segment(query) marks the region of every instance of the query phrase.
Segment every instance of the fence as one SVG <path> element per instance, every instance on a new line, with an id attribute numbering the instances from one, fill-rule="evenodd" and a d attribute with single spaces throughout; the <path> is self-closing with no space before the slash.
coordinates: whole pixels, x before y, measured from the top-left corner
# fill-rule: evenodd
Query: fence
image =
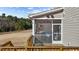
<path id="1" fill-rule="evenodd" d="M 53 47 L 48 47 L 40 46 L 42 47 L 37 46 L 39 47 L 35 46 L 36 47 L 33 46 L 31 47 L 27 47 L 27 51 L 79 51 L 79 47 L 71 47 L 59 46 L 53 46 L 55 47 L 51 46 Z"/>
<path id="2" fill-rule="evenodd" d="M 59 46 L 27 46 L 29 47 L 24 48 L 26 47 L 0 47 L 0 51 L 79 51 L 79 47 L 71 47 Z"/>
<path id="3" fill-rule="evenodd" d="M 27 50 L 23 47 L 0 47 L 0 51 L 24 51 Z"/>

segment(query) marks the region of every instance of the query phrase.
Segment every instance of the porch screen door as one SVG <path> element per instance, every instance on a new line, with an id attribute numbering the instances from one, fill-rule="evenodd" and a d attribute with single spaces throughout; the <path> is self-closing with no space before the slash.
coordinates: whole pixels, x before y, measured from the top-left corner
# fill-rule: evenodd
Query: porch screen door
<path id="1" fill-rule="evenodd" d="M 58 43 L 56 44 L 62 43 L 61 32 L 62 27 L 61 24 L 61 20 L 53 20 L 52 27 L 52 43 Z"/>

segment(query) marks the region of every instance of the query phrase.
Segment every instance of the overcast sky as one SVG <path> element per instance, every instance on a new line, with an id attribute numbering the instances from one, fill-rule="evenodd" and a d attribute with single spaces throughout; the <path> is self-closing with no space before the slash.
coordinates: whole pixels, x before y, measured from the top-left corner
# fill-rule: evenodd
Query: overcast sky
<path id="1" fill-rule="evenodd" d="M 47 7 L 0 7 L 0 14 L 1 16 L 3 12 L 4 13 L 7 15 L 5 16 L 10 15 L 20 17 L 28 18 L 26 17 L 30 14 L 39 12 L 48 10 L 49 9 L 51 8 Z"/>

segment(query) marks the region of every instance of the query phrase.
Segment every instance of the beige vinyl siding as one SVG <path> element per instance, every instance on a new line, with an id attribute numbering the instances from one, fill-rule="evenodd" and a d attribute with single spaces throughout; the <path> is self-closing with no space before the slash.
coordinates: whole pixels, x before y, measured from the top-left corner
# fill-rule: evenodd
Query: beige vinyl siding
<path id="1" fill-rule="evenodd" d="M 54 18 L 63 18 L 63 13 L 61 11 L 60 13 L 54 14 Z"/>
<path id="2" fill-rule="evenodd" d="M 67 45 L 72 46 L 79 46 L 79 8 L 77 7 L 68 7 L 64 8 L 64 13 L 63 26 L 63 39 L 64 41 L 63 42 L 65 46 L 69 46 Z"/>

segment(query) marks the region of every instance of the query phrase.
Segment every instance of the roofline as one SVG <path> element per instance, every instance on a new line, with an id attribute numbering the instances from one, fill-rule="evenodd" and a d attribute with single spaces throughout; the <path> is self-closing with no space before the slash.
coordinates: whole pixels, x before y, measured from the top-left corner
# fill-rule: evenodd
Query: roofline
<path id="1" fill-rule="evenodd" d="M 40 13 L 29 14 L 28 18 L 29 17 L 30 18 L 34 18 L 40 16 L 42 16 L 46 14 L 52 14 L 50 13 L 55 14 L 59 12 L 62 12 L 63 10 L 62 6 L 61 8 L 52 9 L 47 11 L 39 12 Z"/>

